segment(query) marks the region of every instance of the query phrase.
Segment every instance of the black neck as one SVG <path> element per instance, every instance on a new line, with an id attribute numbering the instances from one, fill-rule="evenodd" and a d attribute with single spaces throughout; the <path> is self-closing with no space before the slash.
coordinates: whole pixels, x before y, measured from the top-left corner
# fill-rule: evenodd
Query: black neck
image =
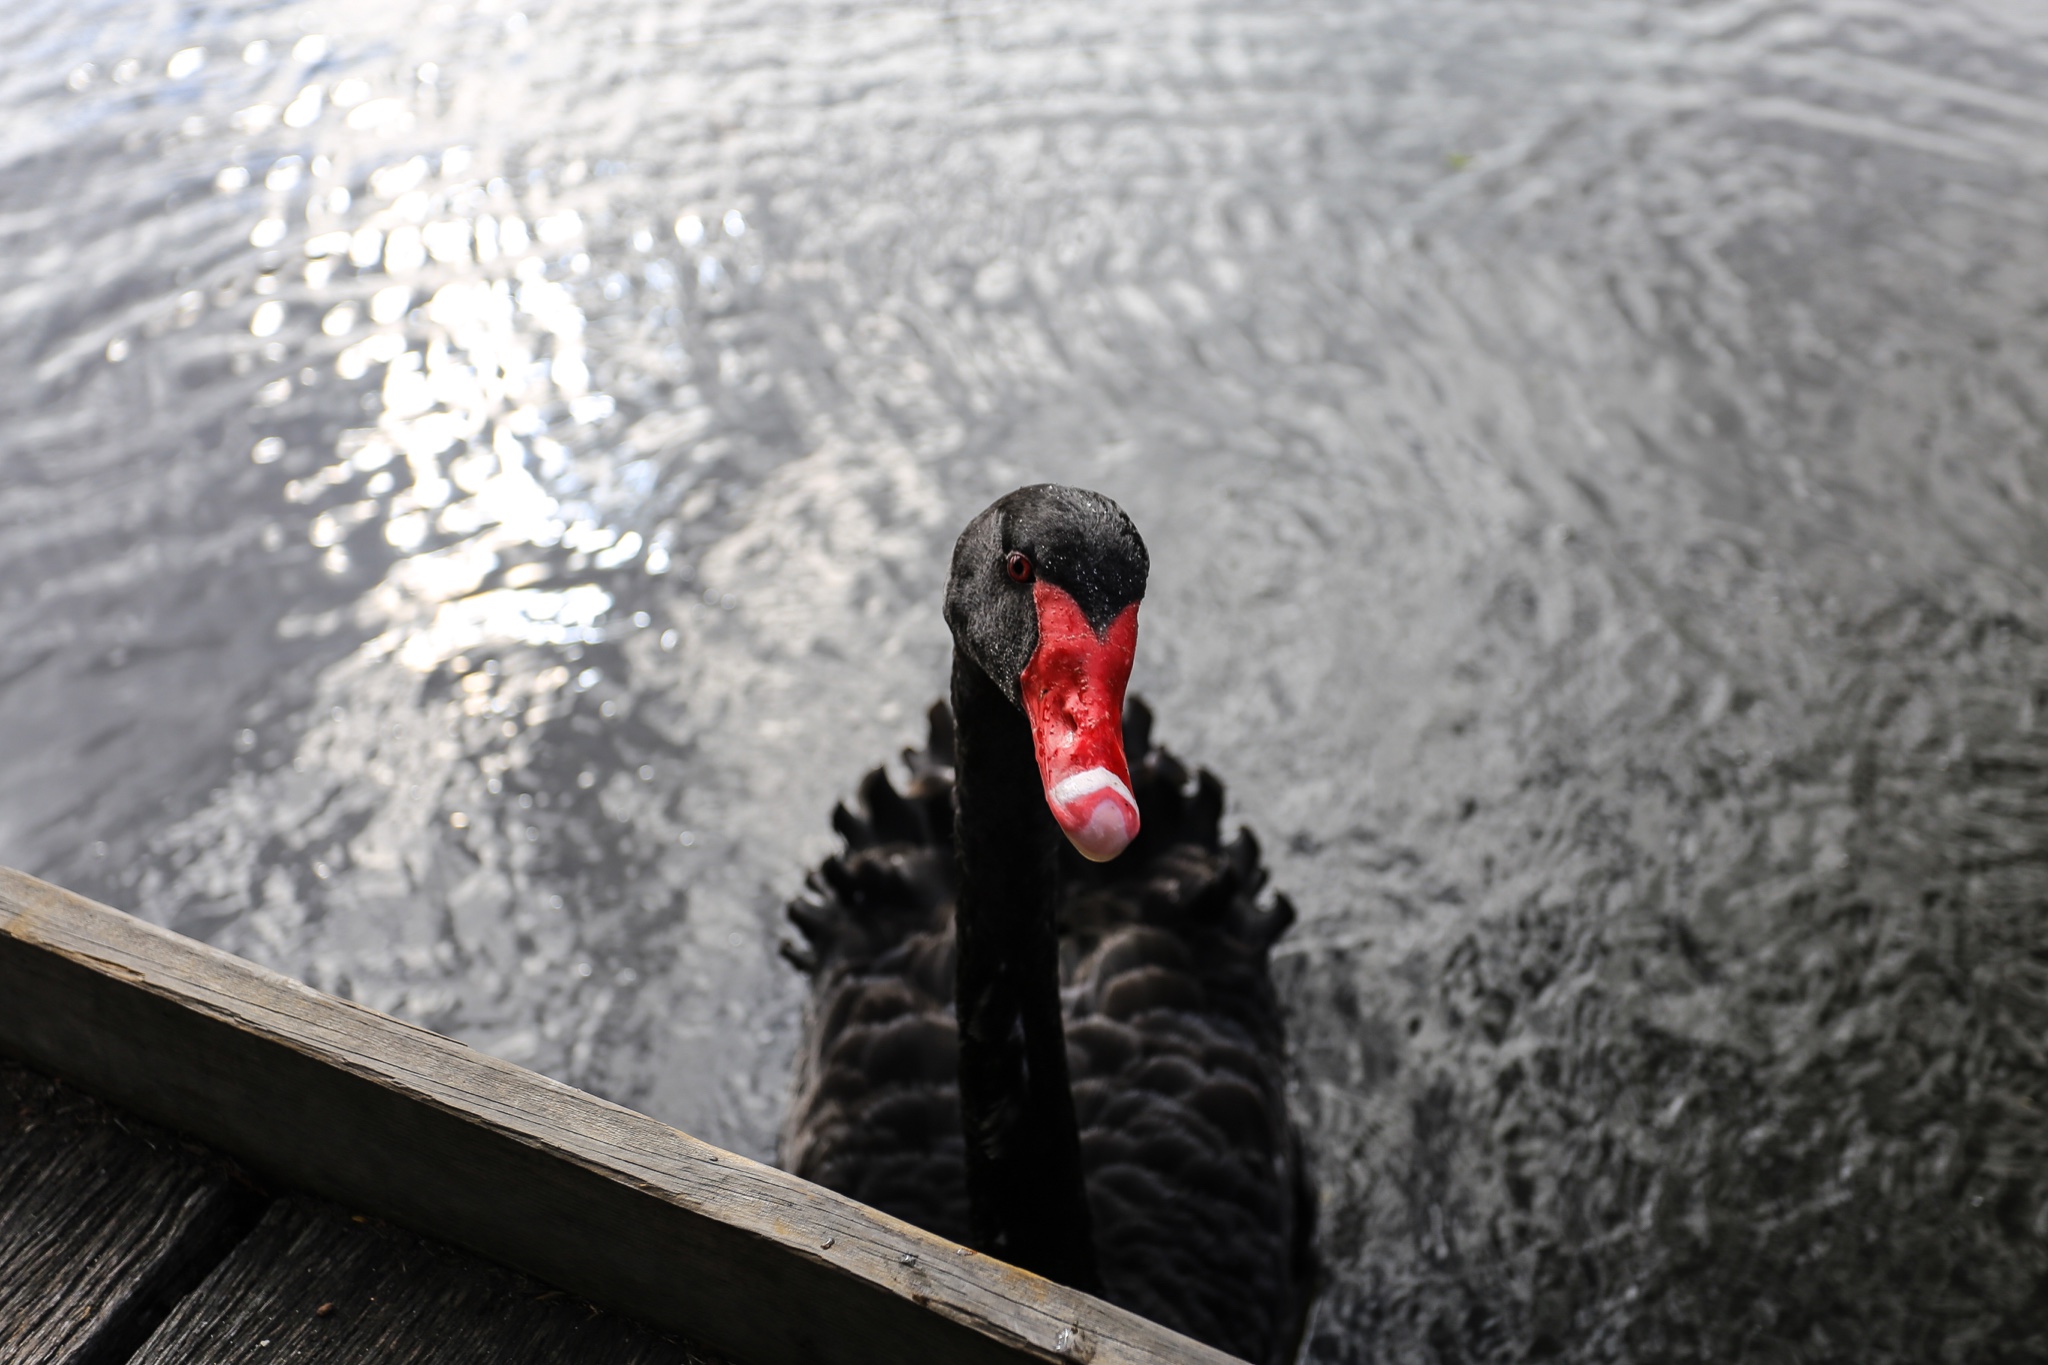
<path id="1" fill-rule="evenodd" d="M 975 664 L 955 654 L 952 685 L 956 748 L 955 831 L 964 876 L 956 913 L 959 1080 L 972 1237 L 979 1248 L 1026 1269 L 1086 1291 L 1100 1292 L 1061 1022 L 1056 916 L 1058 829 L 1045 805 L 1026 720 Z"/>

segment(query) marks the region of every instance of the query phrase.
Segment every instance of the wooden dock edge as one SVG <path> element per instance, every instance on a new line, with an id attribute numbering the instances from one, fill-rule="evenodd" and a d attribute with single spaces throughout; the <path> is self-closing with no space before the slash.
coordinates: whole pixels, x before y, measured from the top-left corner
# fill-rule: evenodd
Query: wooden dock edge
<path id="1" fill-rule="evenodd" d="M 460 1246 L 730 1356 L 741 1365 L 1050 1362 L 1226 1364 L 1234 1359 L 1135 1315 L 948 1242 L 786 1173 L 717 1149 L 651 1119 L 9 869 L 0 868 L 0 1051 L 221 1150 L 265 1177 Z"/>

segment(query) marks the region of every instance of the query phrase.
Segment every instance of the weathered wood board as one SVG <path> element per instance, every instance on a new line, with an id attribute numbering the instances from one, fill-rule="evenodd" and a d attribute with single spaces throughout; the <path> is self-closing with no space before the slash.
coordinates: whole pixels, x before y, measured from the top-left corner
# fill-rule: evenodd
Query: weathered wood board
<path id="1" fill-rule="evenodd" d="M 257 1226 L 178 1307 L 133 1358 L 134 1365 L 236 1365 L 293 1361 L 306 1365 L 640 1365 L 716 1365 L 626 1319 L 591 1311 L 586 1304 L 472 1257 L 304 1198 L 276 1199 Z"/>
<path id="2" fill-rule="evenodd" d="M 184 1148 L 164 1132 L 125 1127 L 106 1107 L 64 1091 L 12 1064 L 0 1062 L 0 1360 L 13 1365 L 88 1365 L 125 1360 L 184 1292 L 199 1282 L 259 1214 L 263 1201 L 218 1164 Z"/>
<path id="3" fill-rule="evenodd" d="M 748 1364 L 1052 1361 L 1221 1363 L 1231 1358 L 1125 1311 L 976 1254 L 776 1170 L 718 1150 L 647 1118 L 11 871 L 0 869 L 0 1049 L 210 1144 L 275 1180 L 464 1247 Z"/>
<path id="4" fill-rule="evenodd" d="M 0 1360 L 9 1365 L 294 1361 L 307 1365 L 347 1365 L 368 1361 L 445 1365 L 722 1365 L 718 1360 L 526 1277 L 388 1225 L 297 1195 L 270 1200 L 234 1168 L 202 1147 L 122 1113 L 11 1062 L 0 1059 Z"/>

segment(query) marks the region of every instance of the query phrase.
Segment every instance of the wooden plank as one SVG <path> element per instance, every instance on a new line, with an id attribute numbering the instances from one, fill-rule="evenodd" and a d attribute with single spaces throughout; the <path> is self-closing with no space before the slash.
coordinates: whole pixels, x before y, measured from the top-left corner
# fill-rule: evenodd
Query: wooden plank
<path id="1" fill-rule="evenodd" d="M 103 1106 L 11 1064 L 0 1061 L 0 1359 L 15 1365 L 88 1365 L 125 1360 L 177 1301 L 215 1265 L 259 1214 L 264 1201 L 219 1163 L 185 1149 L 168 1133 L 122 1122 Z"/>
<path id="2" fill-rule="evenodd" d="M 301 1196 L 268 1200 L 211 1153 L 11 1062 L 0 1060 L 0 1361 L 22 1365 L 38 1362 L 296 1360 L 312 1365 L 354 1360 L 585 1365 L 721 1365 L 716 1359 L 466 1253 Z"/>
<path id="3" fill-rule="evenodd" d="M 0 869 L 0 1047 L 133 1110 L 194 1134 L 276 1180 L 459 1244 L 622 1313 L 701 1342 L 747 1365 L 802 1361 L 873 1365 L 908 1360 L 1222 1363 L 1231 1358 L 1134 1315 L 959 1247 L 781 1172 L 711 1147 L 650 1119 L 5 869 Z"/>
<path id="4" fill-rule="evenodd" d="M 275 1200 L 261 1222 L 178 1308 L 133 1357 L 134 1365 L 235 1365 L 291 1361 L 298 1365 L 345 1365 L 370 1361 L 412 1365 L 717 1365 L 711 1360 L 644 1328 L 471 1256 L 303 1197 Z"/>

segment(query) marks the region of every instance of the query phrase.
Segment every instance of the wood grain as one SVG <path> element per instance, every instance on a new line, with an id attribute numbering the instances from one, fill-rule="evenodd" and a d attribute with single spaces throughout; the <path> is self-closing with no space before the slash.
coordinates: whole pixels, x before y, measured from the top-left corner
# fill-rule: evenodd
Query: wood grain
<path id="1" fill-rule="evenodd" d="M 186 1292 L 216 1264 L 262 1209 L 262 1200 L 216 1163 L 183 1148 L 168 1133 L 123 1123 L 105 1107 L 0 1061 L 0 1359 L 14 1365 L 95 1365 L 122 1361 Z"/>
<path id="2" fill-rule="evenodd" d="M 195 1135 L 274 1179 L 471 1249 L 618 1312 L 702 1342 L 740 1362 L 1073 1361 L 1222 1363 L 1231 1358 L 1127 1312 L 974 1253 L 776 1170 L 706 1145 L 650 1119 L 8 870 L 0 868 L 0 1048 L 142 1114 Z"/>
<path id="3" fill-rule="evenodd" d="M 260 1223 L 178 1308 L 133 1358 L 134 1365 L 237 1365 L 289 1361 L 304 1365 L 607 1365 L 717 1365 L 641 1326 L 470 1256 L 312 1200 L 291 1196 L 273 1202 Z"/>

